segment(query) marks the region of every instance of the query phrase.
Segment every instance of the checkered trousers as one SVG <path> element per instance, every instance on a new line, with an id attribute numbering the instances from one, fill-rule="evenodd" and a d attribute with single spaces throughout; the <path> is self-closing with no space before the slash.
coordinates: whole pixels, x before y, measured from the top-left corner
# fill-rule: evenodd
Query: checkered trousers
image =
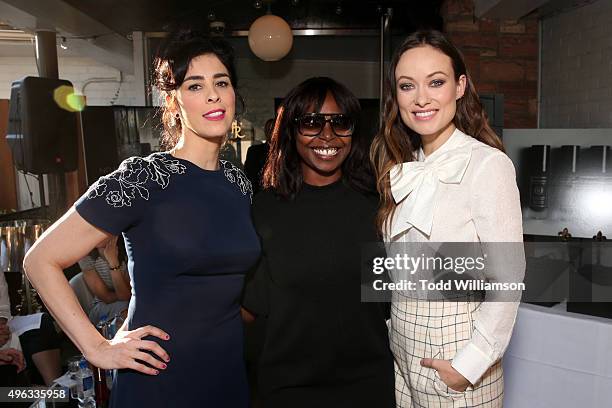
<path id="1" fill-rule="evenodd" d="M 469 408 L 473 407 L 492 408 L 501 408 L 503 397 L 503 375 L 501 360 L 489 368 L 477 384 L 471 386 L 464 392 L 458 392 L 446 386 L 439 376 L 436 370 L 420 366 L 421 358 L 430 358 L 451 360 L 460 349 L 470 340 L 473 330 L 473 314 L 480 304 L 480 300 L 454 301 L 450 300 L 430 301 L 405 297 L 401 292 L 394 292 L 391 312 L 390 341 L 395 360 L 396 402 L 398 408 Z"/>

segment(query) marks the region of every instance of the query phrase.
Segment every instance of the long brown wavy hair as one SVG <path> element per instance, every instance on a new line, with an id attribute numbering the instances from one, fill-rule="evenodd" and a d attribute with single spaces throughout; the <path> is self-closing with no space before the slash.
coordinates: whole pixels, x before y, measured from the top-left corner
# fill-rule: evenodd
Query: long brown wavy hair
<path id="1" fill-rule="evenodd" d="M 384 100 L 383 117 L 380 129 L 373 141 L 370 151 L 370 157 L 376 176 L 376 186 L 381 198 L 379 210 L 376 219 L 377 227 L 382 236 L 389 226 L 396 207 L 391 191 L 389 174 L 392 167 L 397 164 L 414 160 L 415 153 L 421 146 L 421 140 L 419 135 L 405 125 L 401 119 L 397 102 L 397 86 L 395 78 L 395 71 L 401 56 L 408 50 L 419 47 L 430 46 L 445 54 L 451 59 L 455 80 L 458 81 L 461 75 L 466 75 L 466 88 L 464 94 L 457 102 L 456 113 L 453 120 L 454 125 L 461 131 L 488 145 L 498 149 L 504 151 L 502 142 L 489 125 L 486 113 L 480 101 L 460 51 L 440 32 L 435 30 L 419 30 L 408 36 L 394 54 L 387 73 L 384 88 Z"/>

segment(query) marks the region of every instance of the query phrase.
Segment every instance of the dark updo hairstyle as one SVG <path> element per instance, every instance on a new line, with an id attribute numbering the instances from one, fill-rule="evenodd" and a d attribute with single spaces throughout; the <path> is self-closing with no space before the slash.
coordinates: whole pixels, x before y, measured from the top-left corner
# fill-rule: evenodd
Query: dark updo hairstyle
<path id="1" fill-rule="evenodd" d="M 188 29 L 181 29 L 170 35 L 159 51 L 154 61 L 153 85 L 159 90 L 161 101 L 161 120 L 163 124 L 163 129 L 160 147 L 165 150 L 170 149 L 176 145 L 180 138 L 182 129 L 180 119 L 175 118 L 172 111 L 166 102 L 166 96 L 171 95 L 182 85 L 190 63 L 194 58 L 208 54 L 215 55 L 225 67 L 229 74 L 230 80 L 236 94 L 236 100 L 241 106 L 241 112 L 244 112 L 244 102 L 236 90 L 238 83 L 234 63 L 234 51 L 230 44 L 219 38 L 209 37 L 204 33 Z M 238 109 L 236 115 L 239 116 Z"/>
<path id="2" fill-rule="evenodd" d="M 294 88 L 286 95 L 278 112 L 275 125 L 269 143 L 269 152 L 263 172 L 263 186 L 274 190 L 280 196 L 287 199 L 293 199 L 302 188 L 303 180 L 301 161 L 296 145 L 296 139 L 298 132 L 294 123 L 295 118 L 309 112 L 319 112 L 328 93 L 332 95 L 341 111 L 352 119 L 356 124 L 351 143 L 351 150 L 342 164 L 342 177 L 344 182 L 355 190 L 371 194 L 374 190 L 374 181 L 370 163 L 368 159 L 369 141 L 360 131 L 357 123 L 361 110 L 359 101 L 350 90 L 343 85 L 328 77 L 315 77 L 306 80 Z"/>

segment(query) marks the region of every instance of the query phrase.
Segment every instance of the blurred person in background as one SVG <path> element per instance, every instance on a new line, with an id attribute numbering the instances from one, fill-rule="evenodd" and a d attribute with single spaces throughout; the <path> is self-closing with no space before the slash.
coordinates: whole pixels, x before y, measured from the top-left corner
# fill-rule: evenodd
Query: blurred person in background
<path id="1" fill-rule="evenodd" d="M 125 263 L 120 260 L 117 235 L 100 242 L 89 254 L 78 262 L 83 274 L 84 280 L 88 288 L 95 297 L 93 303 L 88 312 L 89 319 L 94 325 L 98 323 L 104 318 L 110 319 L 117 315 L 125 319 L 131 295 L 131 287 Z"/>

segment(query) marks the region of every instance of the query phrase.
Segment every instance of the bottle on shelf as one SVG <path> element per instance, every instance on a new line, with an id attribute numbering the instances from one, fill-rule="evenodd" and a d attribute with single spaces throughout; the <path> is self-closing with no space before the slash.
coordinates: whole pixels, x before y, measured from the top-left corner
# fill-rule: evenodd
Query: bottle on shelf
<path id="1" fill-rule="evenodd" d="M 110 394 L 110 389 L 112 386 L 112 376 L 111 374 L 112 370 L 108 370 L 97 367 L 90 363 L 94 376 L 95 399 L 98 408 L 104 408 L 108 406 Z M 101 335 L 109 340 L 108 332 L 109 320 L 107 315 L 103 315 L 100 322 L 96 326 Z"/>

